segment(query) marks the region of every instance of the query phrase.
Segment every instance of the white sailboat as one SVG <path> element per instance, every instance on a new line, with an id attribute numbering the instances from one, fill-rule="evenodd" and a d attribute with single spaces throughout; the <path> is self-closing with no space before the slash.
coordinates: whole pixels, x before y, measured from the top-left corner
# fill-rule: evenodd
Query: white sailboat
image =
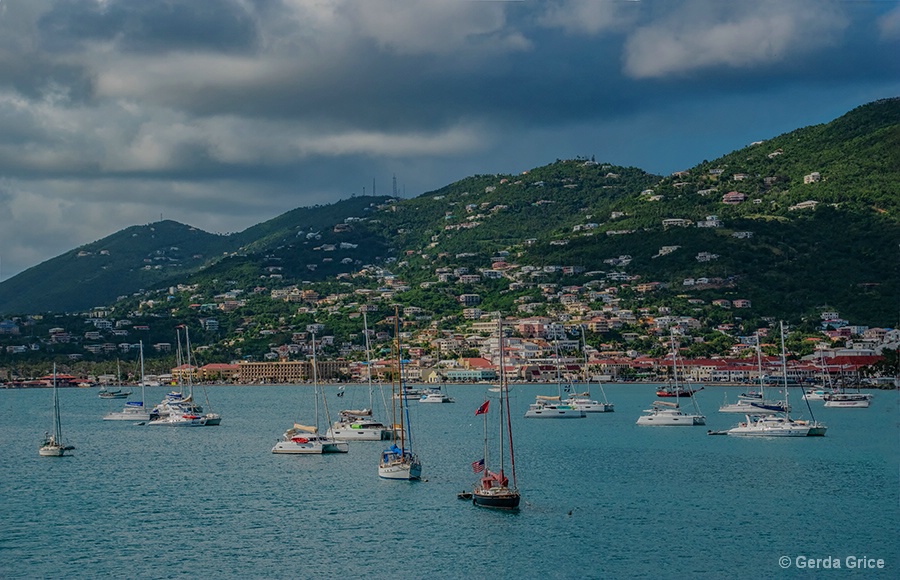
<path id="1" fill-rule="evenodd" d="M 677 362 L 677 350 L 673 333 L 672 338 L 673 372 L 675 402 L 655 400 L 650 408 L 643 411 L 647 414 L 638 417 L 636 424 L 646 426 L 686 426 L 705 425 L 706 419 L 700 412 L 699 407 L 694 396 L 689 397 L 694 409 L 694 413 L 685 413 L 681 410 L 678 393 L 682 390 L 678 383 Z"/>
<path id="2" fill-rule="evenodd" d="M 144 368 L 144 358 L 142 341 L 139 342 L 140 350 L 140 365 L 141 387 L 141 401 L 128 401 L 122 411 L 112 412 L 103 417 L 103 420 L 149 421 L 150 417 L 150 411 L 146 403 Z"/>
<path id="3" fill-rule="evenodd" d="M 761 350 L 759 333 L 757 331 L 756 336 L 756 350 L 758 366 L 758 373 L 760 385 L 760 389 L 759 393 L 755 393 L 741 394 L 737 403 L 728 404 L 727 399 L 719 409 L 720 412 L 729 413 L 738 413 L 758 415 L 773 415 L 791 410 L 784 401 L 768 400 L 765 397 L 765 379 L 762 372 Z"/>
<path id="4" fill-rule="evenodd" d="M 59 457 L 65 455 L 66 451 L 74 449 L 74 447 L 63 443 L 61 427 L 59 399 L 56 375 L 56 366 L 54 363 L 53 370 L 52 386 L 53 394 L 53 421 L 52 432 L 46 433 L 39 449 L 40 456 L 49 457 Z"/>
<path id="5" fill-rule="evenodd" d="M 614 412 L 614 405 L 608 401 L 602 383 L 598 383 L 603 398 L 603 402 L 591 399 L 591 395 L 589 387 L 590 382 L 588 364 L 588 357 L 586 347 L 586 341 L 584 327 L 581 325 L 582 347 L 584 358 L 583 372 L 584 384 L 588 387 L 588 391 L 571 393 L 564 402 L 565 404 L 582 411 L 586 413 L 597 413 Z"/>
<path id="6" fill-rule="evenodd" d="M 356 410 L 350 409 L 340 410 L 338 420 L 332 424 L 326 432 L 326 436 L 341 441 L 372 441 L 387 440 L 391 438 L 391 428 L 375 420 L 373 416 L 374 390 L 372 378 L 369 337 L 365 309 L 363 314 L 369 395 L 369 408 Z"/>
<path id="7" fill-rule="evenodd" d="M 518 509 L 522 497 L 517 486 L 511 422 L 508 411 L 509 404 L 508 385 L 504 368 L 502 319 L 498 314 L 498 325 L 500 349 L 500 394 L 498 398 L 499 406 L 499 422 L 498 451 L 496 461 L 489 454 L 488 418 L 489 402 L 485 402 L 475 414 L 484 414 L 484 457 L 473 464 L 473 469 L 483 475 L 472 492 L 473 505 L 489 508 L 512 510 Z M 506 446 L 508 440 L 512 483 L 504 473 Z M 499 464 L 499 469 L 496 473 L 490 469 L 495 464 Z"/>
<path id="8" fill-rule="evenodd" d="M 391 480 L 421 480 L 422 464 L 417 455 L 413 450 L 407 397 L 404 390 L 402 356 L 399 326 L 399 308 L 395 306 L 395 313 L 396 361 L 397 365 L 395 371 L 392 375 L 392 422 L 394 426 L 391 433 L 391 446 L 382 452 L 378 468 L 378 477 Z M 395 395 L 399 392 L 401 394 L 399 398 Z"/>
<path id="9" fill-rule="evenodd" d="M 318 429 L 319 421 L 319 387 L 318 383 L 315 333 L 312 337 L 312 348 L 313 352 L 312 365 L 313 386 L 315 401 L 315 425 L 305 425 L 296 423 L 282 435 L 282 439 L 278 441 L 272 449 L 273 454 L 310 454 L 345 453 L 349 452 L 349 444 L 344 441 L 339 441 L 331 437 L 319 435 Z M 327 414 L 327 404 L 323 393 L 323 402 L 326 406 L 326 416 Z"/>
<path id="10" fill-rule="evenodd" d="M 561 379 L 559 367 L 559 359 L 558 342 L 554 341 L 556 357 L 556 368 L 558 395 L 554 396 L 537 395 L 534 403 L 530 404 L 528 409 L 525 414 L 525 418 L 569 419 L 572 418 L 582 418 L 586 417 L 585 411 L 575 407 L 562 400 L 562 392 Z"/>
<path id="11" fill-rule="evenodd" d="M 729 436 L 754 437 L 792 437 L 823 436 L 827 428 L 817 421 L 801 421 L 793 420 L 790 416 L 789 411 L 785 410 L 784 412 L 776 415 L 746 415 L 746 421 L 726 431 Z M 781 345 L 782 371 L 784 391 L 784 403 L 785 409 L 789 409 L 789 395 L 783 323 L 781 323 Z"/>

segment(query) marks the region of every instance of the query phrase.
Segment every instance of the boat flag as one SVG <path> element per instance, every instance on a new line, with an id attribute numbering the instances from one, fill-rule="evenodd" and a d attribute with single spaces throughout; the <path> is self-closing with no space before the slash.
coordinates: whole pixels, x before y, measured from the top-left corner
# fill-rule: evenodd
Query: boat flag
<path id="1" fill-rule="evenodd" d="M 476 415 L 484 414 L 488 412 L 489 404 L 490 400 L 486 400 L 476 411 L 475 415 L 478 416 Z"/>
<path id="2" fill-rule="evenodd" d="M 481 459 L 472 463 L 473 472 L 475 473 L 479 473 L 484 471 L 485 467 L 485 462 L 484 458 Z"/>

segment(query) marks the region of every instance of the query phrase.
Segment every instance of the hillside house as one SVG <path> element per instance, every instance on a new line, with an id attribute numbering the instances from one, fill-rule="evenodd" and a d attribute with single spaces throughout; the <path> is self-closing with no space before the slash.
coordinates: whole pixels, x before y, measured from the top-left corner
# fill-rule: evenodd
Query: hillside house
<path id="1" fill-rule="evenodd" d="M 722 196 L 722 203 L 730 205 L 737 205 L 744 202 L 748 198 L 745 194 L 735 191 L 731 191 Z"/>

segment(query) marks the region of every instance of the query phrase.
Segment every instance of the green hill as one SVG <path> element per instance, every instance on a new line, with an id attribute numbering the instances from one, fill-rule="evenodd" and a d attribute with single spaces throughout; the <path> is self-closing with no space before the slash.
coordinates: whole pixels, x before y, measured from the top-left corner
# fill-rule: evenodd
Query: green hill
<path id="1" fill-rule="evenodd" d="M 803 317 L 828 306 L 860 324 L 891 324 L 897 321 L 900 275 L 900 99 L 892 98 L 864 105 L 831 122 L 797 130 L 752 145 L 674 175 L 664 177 L 587 158 L 562 160 L 516 175 L 475 175 L 408 200 L 362 197 L 311 208 L 299 208 L 237 234 L 218 237 L 171 221 L 130 228 L 34 267 L 0 284 L 0 314 L 76 310 L 107 304 L 139 290 L 188 283 L 230 287 L 279 286 L 329 280 L 351 274 L 368 265 L 384 266 L 414 288 L 400 302 L 428 301 L 447 309 L 455 303 L 447 298 L 466 290 L 484 294 L 487 304 L 508 307 L 519 290 L 510 290 L 508 280 L 478 284 L 468 289 L 446 284 L 438 294 L 419 291 L 417 284 L 434 281 L 437 268 L 489 269 L 495 259 L 551 273 L 534 275 L 532 280 L 576 284 L 609 279 L 610 274 L 632 286 L 647 282 L 660 282 L 657 301 L 685 294 L 700 300 L 745 298 L 754 304 L 747 316 Z M 554 266 L 568 266 L 565 273 L 555 273 Z M 638 301 L 654 302 L 649 294 Z"/>

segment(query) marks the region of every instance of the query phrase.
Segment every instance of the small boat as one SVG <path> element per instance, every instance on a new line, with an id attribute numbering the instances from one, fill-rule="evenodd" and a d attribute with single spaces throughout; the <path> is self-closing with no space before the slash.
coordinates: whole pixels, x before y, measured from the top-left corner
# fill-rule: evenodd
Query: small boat
<path id="1" fill-rule="evenodd" d="M 52 385 L 53 393 L 53 421 L 52 432 L 46 432 L 43 440 L 39 449 L 39 455 L 46 457 L 59 457 L 64 456 L 66 451 L 74 449 L 74 447 L 63 443 L 61 427 L 60 414 L 59 398 L 56 377 L 56 367 L 54 363 L 53 372 L 53 381 Z"/>
<path id="2" fill-rule="evenodd" d="M 411 426 L 408 408 L 405 404 L 407 400 L 405 387 L 403 381 L 403 366 L 402 362 L 399 323 L 399 308 L 395 305 L 395 312 L 396 362 L 397 366 L 392 375 L 392 424 L 396 427 L 391 430 L 391 446 L 382 452 L 378 468 L 378 474 L 381 479 L 413 481 L 421 479 L 422 469 L 422 463 L 412 447 Z M 401 425 L 399 429 L 395 426 Z"/>
<path id="3" fill-rule="evenodd" d="M 568 404 L 564 404 L 559 396 L 546 396 L 538 395 L 535 402 L 531 404 L 525 414 L 525 418 L 547 418 L 558 419 L 581 418 L 587 417 L 585 411 L 574 407 Z"/>
<path id="4" fill-rule="evenodd" d="M 496 457 L 489 456 L 489 428 L 488 424 L 489 400 L 482 404 L 475 413 L 483 415 L 484 431 L 484 457 L 472 464 L 474 472 L 483 474 L 472 493 L 472 501 L 475 506 L 487 508 L 509 510 L 518 510 L 521 499 L 521 495 L 517 487 L 512 431 L 512 424 L 508 417 L 509 401 L 508 385 L 504 371 L 502 319 L 498 315 L 498 336 L 500 343 L 500 370 L 499 385 L 501 389 L 498 400 L 497 451 Z M 505 458 L 507 450 L 507 441 L 512 480 L 512 486 L 505 472 Z M 500 467 L 496 473 L 490 469 L 496 465 Z"/>
<path id="5" fill-rule="evenodd" d="M 687 398 L 703 389 L 692 390 L 687 388 L 671 389 L 666 387 L 656 390 L 656 396 L 664 398 L 669 398 L 673 397 L 680 398 Z"/>
<path id="6" fill-rule="evenodd" d="M 695 398 L 689 397 L 695 413 L 683 413 L 679 403 L 679 393 L 690 390 L 682 388 L 678 384 L 677 359 L 677 349 L 674 332 L 671 334 L 673 366 L 674 389 L 666 389 L 666 392 L 674 392 L 675 402 L 663 401 L 654 401 L 649 409 L 643 411 L 647 414 L 640 416 L 635 424 L 645 426 L 686 426 L 705 425 L 707 419 L 700 412 L 699 407 Z M 691 395 L 698 391 L 690 391 Z M 660 391 L 656 391 L 658 397 Z"/>
<path id="7" fill-rule="evenodd" d="M 705 416 L 698 414 L 691 414 L 682 412 L 679 404 L 666 401 L 654 401 L 649 409 L 645 410 L 646 415 L 643 415 L 638 418 L 636 424 L 646 426 L 684 426 L 705 425 Z"/>
<path id="8" fill-rule="evenodd" d="M 115 390 L 101 389 L 98 394 L 99 398 L 106 399 L 122 399 L 127 398 L 131 395 L 130 391 Z"/>
<path id="9" fill-rule="evenodd" d="M 828 393 L 824 399 L 824 406 L 831 408 L 868 408 L 870 405 L 871 395 L 862 393 Z"/>
<path id="10" fill-rule="evenodd" d="M 825 389 L 817 388 L 807 389 L 803 396 L 803 400 L 814 401 L 824 401 L 826 396 L 831 392 Z"/>
<path id="11" fill-rule="evenodd" d="M 389 440 L 391 436 L 391 428 L 374 419 L 373 415 L 374 389 L 372 378 L 368 328 L 367 324 L 366 311 L 363 310 L 364 331 L 369 392 L 369 405 L 367 409 L 354 410 L 350 409 L 340 410 L 338 420 L 332 424 L 326 432 L 326 437 L 342 441 L 372 441 Z"/>
<path id="12" fill-rule="evenodd" d="M 438 389 L 432 389 L 421 395 L 419 399 L 419 403 L 452 403 L 456 401 Z"/>
<path id="13" fill-rule="evenodd" d="M 373 419 L 371 409 L 363 409 L 361 410 L 340 410 L 339 419 L 326 431 L 326 437 L 342 441 L 377 441 L 391 439 L 391 428 Z"/>
<path id="14" fill-rule="evenodd" d="M 791 419 L 787 416 L 755 415 L 746 415 L 746 421 L 727 431 L 727 435 L 738 436 L 787 437 L 793 437 L 797 436 L 804 437 L 809 435 L 810 427 L 806 422 L 798 422 Z"/>

